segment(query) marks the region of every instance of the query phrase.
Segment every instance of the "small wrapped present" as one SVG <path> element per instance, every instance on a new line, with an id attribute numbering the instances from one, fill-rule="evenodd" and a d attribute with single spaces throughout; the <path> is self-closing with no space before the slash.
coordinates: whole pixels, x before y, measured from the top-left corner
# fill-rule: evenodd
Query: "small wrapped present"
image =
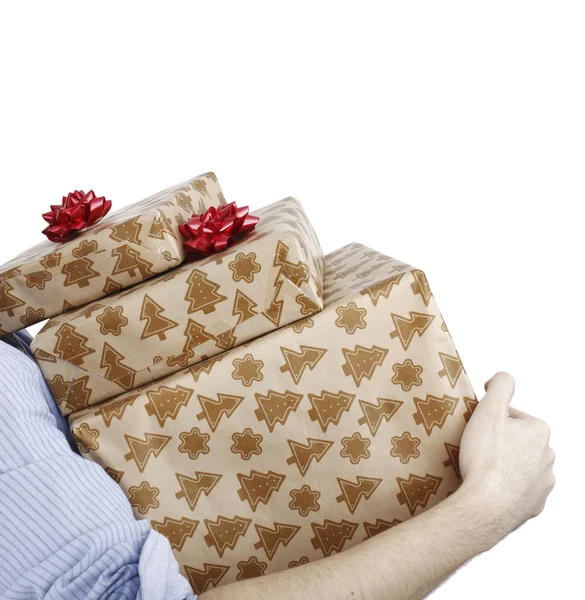
<path id="1" fill-rule="evenodd" d="M 184 260 L 183 242 L 178 227 L 190 218 L 193 213 L 204 212 L 211 206 L 225 205 L 225 199 L 214 174 L 206 173 L 108 215 L 94 226 L 68 241 L 61 243 L 46 241 L 31 248 L 0 268 L 0 335 L 18 330 L 128 287 L 175 267 Z"/>
<path id="2" fill-rule="evenodd" d="M 186 263 L 168 273 L 49 321 L 33 341 L 33 349 L 55 398 L 65 415 L 164 377 L 322 309 L 323 258 L 319 243 L 299 201 L 289 197 L 254 213 L 260 220 L 255 230 L 226 250 L 202 259 Z"/>
<path id="3" fill-rule="evenodd" d="M 168 537 L 183 571 L 197 594 L 211 587 L 289 568 L 338 553 L 427 509 L 455 490 L 460 482 L 458 458 L 461 434 L 476 404 L 471 385 L 422 272 L 357 244 L 352 244 L 325 257 L 324 309 L 319 313 L 134 392 L 71 415 L 70 421 L 75 440 L 86 457 L 100 463 L 125 491 L 138 518 L 148 518 L 155 529 Z"/>

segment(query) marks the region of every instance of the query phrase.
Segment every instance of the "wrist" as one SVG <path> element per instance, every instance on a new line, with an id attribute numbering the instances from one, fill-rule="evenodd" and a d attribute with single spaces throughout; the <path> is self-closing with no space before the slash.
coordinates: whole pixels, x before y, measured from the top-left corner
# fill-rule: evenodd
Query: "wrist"
<path id="1" fill-rule="evenodd" d="M 483 481 L 465 480 L 458 490 L 450 497 L 458 506 L 463 515 L 463 520 L 470 528 L 469 535 L 473 535 L 481 545 L 481 551 L 487 551 L 496 544 L 518 526 L 517 519 L 513 511 L 506 501 L 501 489 L 492 488 Z"/>

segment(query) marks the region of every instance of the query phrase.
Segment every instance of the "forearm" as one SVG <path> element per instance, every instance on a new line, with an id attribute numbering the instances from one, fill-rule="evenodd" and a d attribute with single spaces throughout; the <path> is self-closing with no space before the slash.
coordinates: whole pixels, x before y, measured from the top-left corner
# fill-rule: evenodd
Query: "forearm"
<path id="1" fill-rule="evenodd" d="M 424 597 L 470 558 L 490 548 L 509 531 L 509 524 L 494 518 L 483 498 L 474 490 L 463 488 L 430 510 L 342 553 L 320 561 L 264 577 L 221 587 L 205 593 L 202 600 L 226 600 L 236 598 L 240 600 L 276 599 L 289 600 L 297 599 L 342 600 L 346 598 L 371 600 L 385 598 L 396 600 L 412 600 Z"/>

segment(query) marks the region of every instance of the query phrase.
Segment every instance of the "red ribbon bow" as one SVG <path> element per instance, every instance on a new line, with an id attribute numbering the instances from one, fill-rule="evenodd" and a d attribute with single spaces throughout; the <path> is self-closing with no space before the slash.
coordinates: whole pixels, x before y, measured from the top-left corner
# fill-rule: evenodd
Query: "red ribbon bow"
<path id="1" fill-rule="evenodd" d="M 103 197 L 97 197 L 93 191 L 86 193 L 77 190 L 63 198 L 62 205 L 52 205 L 50 211 L 43 214 L 43 218 L 50 225 L 42 231 L 49 240 L 57 243 L 66 241 L 83 230 L 96 224 L 108 213 L 113 203 Z"/>
<path id="2" fill-rule="evenodd" d="M 239 207 L 233 202 L 224 206 L 210 207 L 205 213 L 200 215 L 194 214 L 187 223 L 179 226 L 180 233 L 186 240 L 183 246 L 187 254 L 201 253 L 206 255 L 225 250 L 228 246 L 234 242 L 237 236 L 244 235 L 252 231 L 258 222 L 260 218 L 249 214 L 249 206 Z"/>

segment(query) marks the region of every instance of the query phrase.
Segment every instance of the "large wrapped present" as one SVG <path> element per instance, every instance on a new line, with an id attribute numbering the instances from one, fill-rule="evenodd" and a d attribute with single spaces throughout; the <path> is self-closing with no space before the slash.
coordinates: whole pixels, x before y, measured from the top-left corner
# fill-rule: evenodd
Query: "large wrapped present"
<path id="1" fill-rule="evenodd" d="M 108 215 L 96 225 L 69 241 L 61 243 L 46 241 L 31 248 L 0 268 L 0 335 L 18 330 L 133 285 L 177 266 L 185 258 L 178 226 L 189 219 L 193 213 L 205 212 L 210 206 L 225 205 L 225 199 L 214 174 L 206 173 Z"/>
<path id="2" fill-rule="evenodd" d="M 186 263 L 168 273 L 49 321 L 33 341 L 33 349 L 55 398 L 65 415 L 159 379 L 322 309 L 323 256 L 317 238 L 299 202 L 291 197 L 253 213 L 261 219 L 255 230 L 226 250 L 200 260 Z"/>
<path id="3" fill-rule="evenodd" d="M 148 518 L 155 529 L 168 537 L 183 571 L 198 594 L 213 586 L 286 569 L 338 553 L 427 509 L 455 490 L 460 482 L 458 455 L 462 431 L 476 404 L 471 385 L 422 272 L 358 244 L 352 244 L 325 257 L 324 311 L 161 381 L 71 416 L 72 433 L 85 456 L 103 465 L 127 494 L 138 518 Z"/>

